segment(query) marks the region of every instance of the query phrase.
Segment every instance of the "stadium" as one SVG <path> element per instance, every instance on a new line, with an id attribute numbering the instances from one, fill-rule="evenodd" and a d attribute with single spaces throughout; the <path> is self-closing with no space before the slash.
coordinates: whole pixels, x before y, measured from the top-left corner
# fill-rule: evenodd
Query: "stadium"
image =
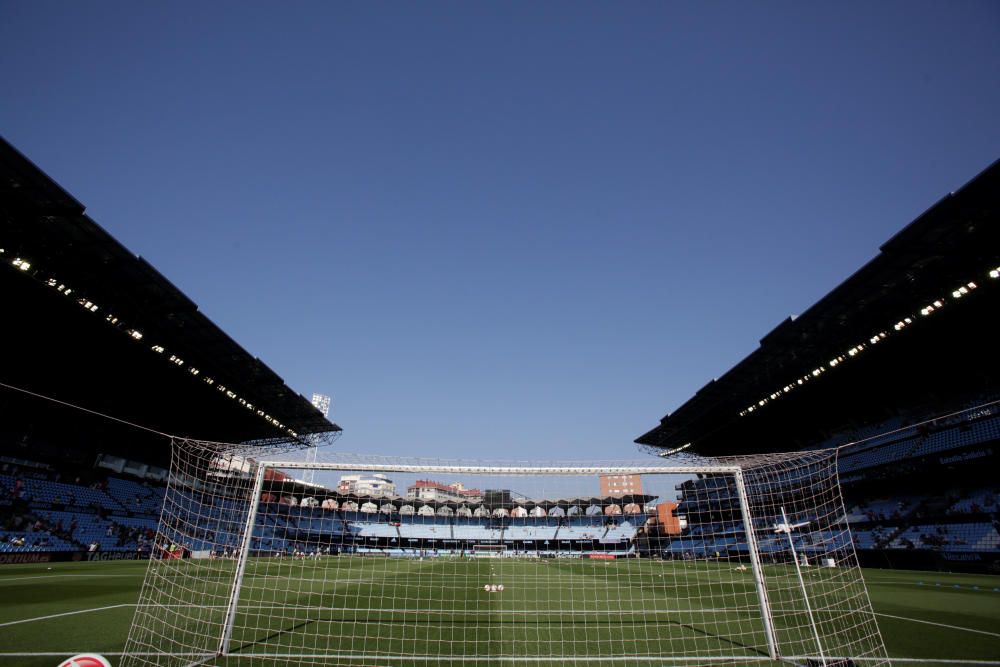
<path id="1" fill-rule="evenodd" d="M 636 440 L 647 454 L 630 461 L 478 462 L 343 454 L 331 446 L 342 430 L 327 418 L 321 400 L 308 400 L 215 325 L 153 266 L 133 255 L 86 215 L 83 206 L 6 142 L 0 145 L 3 230 L 0 247 L 9 351 L 0 374 L 0 520 L 1 654 L 21 665 L 47 665 L 76 653 L 96 652 L 121 665 L 507 665 L 761 665 L 1000 664 L 1000 520 L 996 474 L 1000 419 L 993 316 L 1000 301 L 1000 164 L 994 164 L 886 241 L 878 255 L 799 317 L 781 322 L 750 355 Z"/>

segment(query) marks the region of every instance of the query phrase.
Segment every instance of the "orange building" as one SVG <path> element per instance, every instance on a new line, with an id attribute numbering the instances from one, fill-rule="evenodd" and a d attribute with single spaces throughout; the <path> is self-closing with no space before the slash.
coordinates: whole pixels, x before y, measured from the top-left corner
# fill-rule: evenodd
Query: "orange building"
<path id="1" fill-rule="evenodd" d="M 679 503 L 669 501 L 656 504 L 657 518 L 658 522 L 662 527 L 663 533 L 670 535 L 677 535 L 681 533 L 682 526 L 680 520 L 674 515 L 674 511 L 677 507 Z"/>

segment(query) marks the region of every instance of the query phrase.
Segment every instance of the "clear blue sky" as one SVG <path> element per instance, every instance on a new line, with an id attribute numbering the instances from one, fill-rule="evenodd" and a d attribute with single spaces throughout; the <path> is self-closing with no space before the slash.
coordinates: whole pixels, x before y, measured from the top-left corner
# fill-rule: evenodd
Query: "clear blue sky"
<path id="1" fill-rule="evenodd" d="M 146 3 L 6 2 L 0 2 L 0 132 L 80 200 L 99 224 L 162 271 L 228 333 L 300 391 L 333 394 L 335 418 L 347 431 L 338 446 L 351 451 L 507 458 L 633 457 L 631 440 L 757 347 L 757 341 L 784 317 L 803 311 L 860 266 L 898 229 L 1000 156 L 1000 6 L 997 2 L 535 3 Z"/>

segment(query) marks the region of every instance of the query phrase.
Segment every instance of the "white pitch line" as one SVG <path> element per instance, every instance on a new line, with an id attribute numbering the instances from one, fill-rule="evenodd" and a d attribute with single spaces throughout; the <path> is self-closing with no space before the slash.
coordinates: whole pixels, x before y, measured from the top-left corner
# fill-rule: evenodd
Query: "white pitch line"
<path id="1" fill-rule="evenodd" d="M 893 663 L 914 663 L 921 664 L 926 663 L 933 664 L 956 665 L 1000 665 L 1000 661 L 996 660 L 968 659 L 940 658 L 913 658 L 889 656 L 888 660 Z M 852 660 L 857 663 L 868 663 L 872 662 L 885 663 L 885 658 L 868 656 L 862 657 L 826 656 L 826 660 Z M 816 656 L 782 656 L 782 660 L 817 660 Z"/>
<path id="2" fill-rule="evenodd" d="M 40 579 L 75 577 L 144 577 L 145 573 L 123 574 L 92 574 L 81 573 L 77 574 L 63 574 L 37 575 L 18 577 L 6 577 L 0 578 L 0 585 L 12 581 L 20 581 Z"/>
<path id="3" fill-rule="evenodd" d="M 161 656 L 168 655 L 171 657 L 192 657 L 201 656 L 213 658 L 217 655 L 213 653 L 211 654 L 187 652 L 168 653 L 160 652 L 132 652 L 127 654 L 121 651 L 116 652 L 102 652 L 101 655 L 106 656 L 123 656 L 127 655 L 138 656 Z M 0 657 L 28 657 L 67 656 L 72 655 L 78 651 L 73 651 L 51 652 L 0 652 Z"/>
<path id="4" fill-rule="evenodd" d="M 504 662 L 518 661 L 541 662 L 615 662 L 636 660 L 651 662 L 665 661 L 672 662 L 696 660 L 710 662 L 740 660 L 761 660 L 766 658 L 760 655 L 748 656 L 567 656 L 563 657 L 545 656 L 493 656 L 488 660 Z M 362 661 L 371 660 L 401 660 L 405 662 L 415 662 L 442 661 L 452 662 L 483 661 L 483 656 L 432 656 L 398 655 L 372 656 L 363 654 L 309 653 L 230 653 L 228 657 L 234 659 L 246 658 L 285 659 L 346 659 Z M 201 657 L 208 658 L 216 658 L 217 654 L 209 654 L 189 652 L 175 653 L 153 652 L 135 652 L 127 654 L 118 650 L 118 652 L 103 652 L 102 655 L 115 657 L 127 655 L 140 656 Z M 38 657 L 70 655 L 71 652 L 0 652 L 0 657 Z"/>
<path id="5" fill-rule="evenodd" d="M 924 620 L 888 614 L 876 612 L 875 615 L 880 616 L 930 625 L 946 628 L 987 635 L 1000 638 L 1000 633 L 991 632 L 987 631 L 940 623 Z"/>
<path id="6" fill-rule="evenodd" d="M 911 658 L 889 657 L 890 661 L 896 663 L 915 663 L 919 664 L 924 663 L 952 665 L 980 665 L 989 666 L 1000 665 L 1000 661 L 994 660 L 958 659 L 940 659 L 918 658 Z"/>
<path id="7" fill-rule="evenodd" d="M 404 663 L 415 662 L 477 662 L 537 662 L 558 663 L 563 662 L 574 665 L 580 662 L 596 662 L 600 663 L 637 661 L 642 662 L 731 662 L 735 660 L 746 661 L 756 660 L 763 661 L 767 660 L 767 655 L 701 656 L 587 656 L 583 655 L 571 656 L 491 656 L 487 657 L 470 655 L 454 656 L 422 655 L 381 655 L 322 653 L 244 653 L 237 652 L 226 654 L 229 659 L 245 658 L 249 659 L 260 658 L 273 660 L 308 659 L 367 661 L 391 660 Z M 106 655 L 116 655 L 110 652 Z"/>
<path id="8" fill-rule="evenodd" d="M 89 609 L 78 610 L 38 617 L 0 623 L 0 627 L 4 627 L 19 624 L 75 615 L 124 607 L 136 606 L 134 604 L 124 603 L 121 604 Z"/>
<path id="9" fill-rule="evenodd" d="M 932 590 L 950 591 L 957 590 L 975 590 L 978 592 L 992 592 L 996 584 L 970 584 L 964 583 L 958 584 L 946 581 L 942 582 L 937 585 L 923 581 L 917 582 L 905 579 L 880 578 L 865 577 L 863 582 L 878 584 L 916 586 Z M 972 588 L 978 585 L 978 590 Z M 959 585 L 958 589 L 954 587 Z"/>
<path id="10" fill-rule="evenodd" d="M 237 610 L 260 609 L 279 609 L 291 611 L 317 611 L 378 613 L 376 612 L 407 614 L 430 615 L 438 614 L 445 615 L 489 615 L 497 613 L 497 610 L 466 609 L 446 609 L 380 608 L 336 607 L 309 605 L 240 604 Z M 724 613 L 728 614 L 737 613 L 756 614 L 758 610 L 736 610 L 728 608 L 687 608 L 685 609 L 657 609 L 653 611 L 635 610 L 610 610 L 617 615 L 633 615 L 648 616 L 665 613 L 676 614 Z M 546 614 L 573 615 L 591 615 L 608 613 L 608 609 L 571 610 L 563 609 L 503 609 L 502 614 L 542 615 Z M 146 604 L 149 608 L 166 609 L 190 609 L 192 604 Z M 204 609 L 227 609 L 228 605 L 196 605 Z M 144 606 L 140 603 L 126 603 L 119 606 Z"/>
<path id="11" fill-rule="evenodd" d="M 902 663 L 961 665 L 980 666 L 999 666 L 1000 662 L 996 660 L 908 658 L 890 657 L 891 662 Z M 323 658 L 338 657 L 327 654 L 238 654 L 230 654 L 230 658 L 254 658 L 258 657 L 277 658 Z M 58 657 L 71 655 L 76 651 L 65 651 L 61 652 L 0 652 L 0 657 Z M 665 657 L 639 658 L 657 661 L 676 661 L 685 660 L 710 661 L 739 659 L 740 655 L 733 657 Z M 558 658 L 547 657 L 541 658 L 526 657 L 521 659 L 532 661 L 543 660 L 589 661 L 594 659 L 605 660 L 605 658 L 572 657 Z M 169 653 L 170 657 L 202 657 L 208 659 L 215 658 L 217 654 L 208 654 L 188 652 Z M 162 652 L 147 652 L 133 652 L 128 655 L 147 657 L 168 655 Z M 453 661 L 480 660 L 483 659 L 465 656 L 459 658 L 451 658 L 446 655 L 443 659 Z M 392 656 L 399 659 L 408 659 L 416 661 L 424 661 L 430 658 L 416 656 Z M 114 657 L 127 655 L 121 651 L 106 652 L 101 655 Z M 882 659 L 868 658 L 854 658 L 859 662 L 882 662 Z M 367 656 L 343 656 L 359 660 L 371 659 Z M 762 656 L 741 656 L 745 659 L 763 660 Z M 496 658 L 500 660 L 516 660 L 519 658 Z M 636 659 L 635 657 L 617 659 Z M 799 659 L 793 656 L 788 659 Z"/>

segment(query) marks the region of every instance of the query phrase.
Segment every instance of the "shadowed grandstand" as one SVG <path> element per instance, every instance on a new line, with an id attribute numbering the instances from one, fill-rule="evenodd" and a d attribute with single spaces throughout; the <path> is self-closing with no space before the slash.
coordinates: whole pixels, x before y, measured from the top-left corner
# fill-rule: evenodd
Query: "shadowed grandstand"
<path id="1" fill-rule="evenodd" d="M 1000 510 L 995 499 L 1000 488 L 994 472 L 1000 464 L 1000 395 L 995 380 L 1000 371 L 993 321 L 1000 306 L 1000 164 L 996 162 L 958 191 L 948 195 L 885 243 L 877 256 L 799 317 L 786 319 L 761 340 L 759 348 L 729 371 L 709 383 L 635 442 L 665 453 L 679 450 L 710 455 L 839 447 L 839 474 L 849 508 L 847 515 L 863 564 L 923 568 L 1000 570 Z M 683 499 L 677 513 L 687 511 Z"/>
<path id="2" fill-rule="evenodd" d="M 84 207 L 4 140 L 0 139 L 0 283 L 8 316 L 4 337 L 7 353 L 0 374 L 0 554 L 58 554 L 128 553 L 145 556 L 163 504 L 170 441 L 162 434 L 179 434 L 226 442 L 303 441 L 308 435 L 329 440 L 341 430 L 262 362 L 248 353 L 199 311 L 198 307 L 144 260 L 132 254 L 86 215 Z"/>

